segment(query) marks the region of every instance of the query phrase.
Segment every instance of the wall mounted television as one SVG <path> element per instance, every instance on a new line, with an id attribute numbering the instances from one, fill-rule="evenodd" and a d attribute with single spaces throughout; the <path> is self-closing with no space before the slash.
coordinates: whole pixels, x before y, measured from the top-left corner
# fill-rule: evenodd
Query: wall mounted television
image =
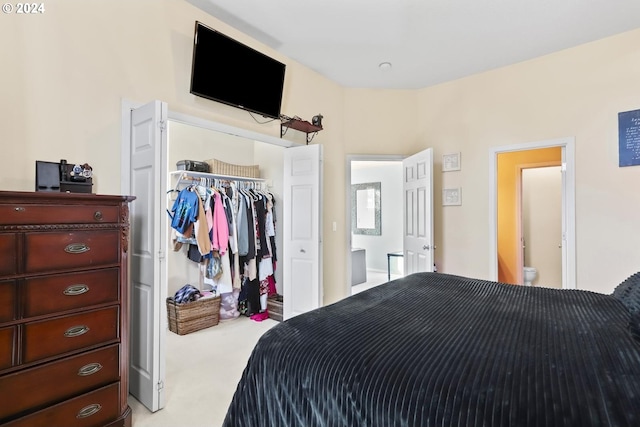
<path id="1" fill-rule="evenodd" d="M 221 33 L 196 20 L 195 31 L 190 92 L 195 95 L 260 114 L 266 117 L 280 118 L 286 65 Z"/>

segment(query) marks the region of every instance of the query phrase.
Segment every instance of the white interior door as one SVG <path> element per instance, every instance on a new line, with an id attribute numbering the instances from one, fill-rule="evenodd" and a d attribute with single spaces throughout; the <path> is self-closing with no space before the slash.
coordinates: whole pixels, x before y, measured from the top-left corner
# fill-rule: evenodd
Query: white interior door
<path id="1" fill-rule="evenodd" d="M 129 194 L 135 195 L 136 199 L 131 206 L 131 298 L 130 393 L 153 413 L 164 406 L 163 382 L 165 373 L 164 364 L 164 346 L 166 331 L 162 326 L 162 293 L 160 287 L 162 280 L 165 246 L 162 232 L 166 227 L 166 198 L 161 194 L 166 180 L 166 169 L 163 165 L 166 159 L 167 145 L 166 129 L 167 111 L 167 104 L 159 101 L 155 101 L 132 110 L 131 115 Z"/>
<path id="2" fill-rule="evenodd" d="M 321 216 L 322 147 L 318 144 L 288 148 L 284 152 L 283 230 L 283 319 L 287 319 L 322 306 L 322 275 Z"/>
<path id="3" fill-rule="evenodd" d="M 433 272 L 434 259 L 433 224 L 433 158 L 432 149 L 428 149 L 403 159 L 403 201 L 404 205 L 403 234 L 404 276 L 418 272 Z"/>

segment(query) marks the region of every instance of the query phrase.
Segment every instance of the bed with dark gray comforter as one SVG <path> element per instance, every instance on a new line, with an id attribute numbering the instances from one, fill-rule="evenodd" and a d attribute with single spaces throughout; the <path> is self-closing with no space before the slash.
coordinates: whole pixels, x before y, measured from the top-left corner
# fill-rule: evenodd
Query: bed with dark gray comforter
<path id="1" fill-rule="evenodd" d="M 227 413 L 223 427 L 294 426 L 307 427 L 482 426 L 578 426 L 640 426 L 640 275 L 634 275 L 618 286 L 611 296 L 585 291 L 516 286 L 437 273 L 418 273 L 380 286 L 281 323 L 267 332 L 258 342 L 245 369 Z"/>

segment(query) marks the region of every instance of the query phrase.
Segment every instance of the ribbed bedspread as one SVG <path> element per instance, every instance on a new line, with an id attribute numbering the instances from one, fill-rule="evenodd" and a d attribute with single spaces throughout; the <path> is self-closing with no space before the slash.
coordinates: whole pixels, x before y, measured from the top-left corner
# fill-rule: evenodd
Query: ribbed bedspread
<path id="1" fill-rule="evenodd" d="M 577 426 L 640 426 L 640 342 L 633 339 L 628 329 L 630 315 L 625 306 L 612 296 L 584 291 L 515 286 L 436 273 L 419 273 L 386 284 L 289 320 L 272 328 L 259 340 L 246 367 L 226 417 L 224 427 L 297 426 L 303 427 L 484 426 Z"/>

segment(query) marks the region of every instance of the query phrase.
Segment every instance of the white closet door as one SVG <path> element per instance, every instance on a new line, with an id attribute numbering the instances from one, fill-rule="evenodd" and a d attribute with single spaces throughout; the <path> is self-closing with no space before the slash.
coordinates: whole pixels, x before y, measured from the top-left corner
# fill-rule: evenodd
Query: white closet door
<path id="1" fill-rule="evenodd" d="M 166 164 L 167 141 L 166 132 L 167 104 L 159 101 L 154 101 L 131 111 L 130 160 L 130 193 L 137 198 L 131 205 L 131 299 L 130 373 L 130 393 L 153 413 L 164 406 L 163 386 L 165 371 L 164 344 L 166 336 L 163 305 L 161 284 L 167 282 L 162 279 L 165 258 L 166 244 L 162 237 L 167 226 L 166 199 L 162 194 L 166 180 Z"/>
<path id="2" fill-rule="evenodd" d="M 309 145 L 284 149 L 283 229 L 283 316 L 284 320 L 322 306 L 322 281 L 321 208 L 322 150 L 320 145 Z"/>

